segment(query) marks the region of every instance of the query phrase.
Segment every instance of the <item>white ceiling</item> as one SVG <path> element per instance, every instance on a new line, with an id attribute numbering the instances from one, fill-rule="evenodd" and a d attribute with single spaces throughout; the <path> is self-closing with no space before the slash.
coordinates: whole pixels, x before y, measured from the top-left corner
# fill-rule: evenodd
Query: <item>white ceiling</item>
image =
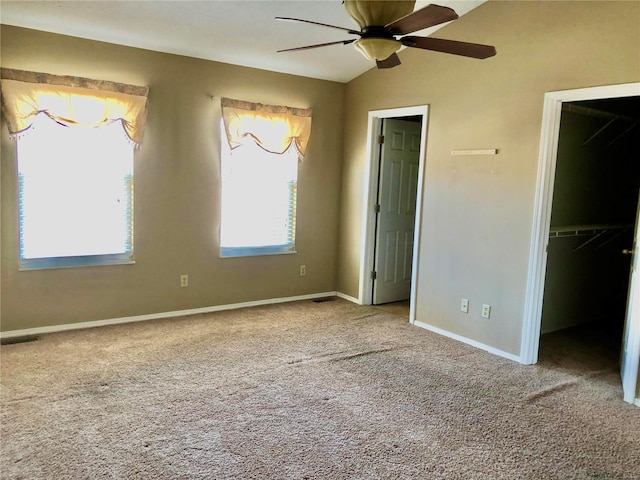
<path id="1" fill-rule="evenodd" d="M 306 0 L 284 1 L 279 0 L 139 1 L 18 1 L 0 0 L 0 23 L 169 53 L 321 79 L 347 82 L 373 67 L 373 62 L 367 60 L 350 45 L 340 45 L 304 51 L 276 53 L 277 50 L 353 38 L 349 33 L 329 28 L 299 23 L 276 21 L 275 16 L 293 17 L 350 28 L 357 26 L 346 13 L 341 0 Z M 451 7 L 461 16 L 487 0 L 443 0 L 435 3 Z M 424 36 L 434 32 L 438 26 L 417 33 Z M 416 10 L 432 2 L 417 0 Z"/>

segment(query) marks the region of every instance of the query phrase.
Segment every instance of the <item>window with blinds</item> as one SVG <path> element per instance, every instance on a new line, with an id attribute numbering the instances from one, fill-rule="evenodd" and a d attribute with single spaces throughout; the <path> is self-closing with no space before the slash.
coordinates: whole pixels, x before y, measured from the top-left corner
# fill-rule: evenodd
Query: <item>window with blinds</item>
<path id="1" fill-rule="evenodd" d="M 221 178 L 221 198 L 220 256 L 224 257 L 295 253 L 296 207 L 298 162 L 299 156 L 297 150 L 292 146 L 283 154 L 269 153 L 251 141 L 230 151 L 223 129 L 222 134 Z"/>
<path id="2" fill-rule="evenodd" d="M 40 113 L 27 133 L 17 137 L 19 201 L 19 255 L 21 269 L 47 268 L 132 262 L 133 248 L 133 164 L 134 146 L 123 130 L 121 122 L 115 122 L 96 128 L 63 125 Z"/>
<path id="3" fill-rule="evenodd" d="M 133 160 L 135 147 L 141 145 L 146 116 L 148 87 L 78 77 L 0 68 L 0 85 L 3 112 L 10 135 L 16 140 L 19 220 L 19 269 L 29 269 L 124 263 L 133 263 Z"/>

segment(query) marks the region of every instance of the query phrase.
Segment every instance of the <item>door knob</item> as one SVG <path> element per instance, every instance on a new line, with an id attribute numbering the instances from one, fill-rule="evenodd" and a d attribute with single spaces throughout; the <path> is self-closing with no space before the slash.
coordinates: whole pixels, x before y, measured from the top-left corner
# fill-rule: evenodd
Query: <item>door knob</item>
<path id="1" fill-rule="evenodd" d="M 622 253 L 626 255 L 631 255 L 635 253 L 634 250 L 628 249 L 624 249 L 623 248 Z"/>

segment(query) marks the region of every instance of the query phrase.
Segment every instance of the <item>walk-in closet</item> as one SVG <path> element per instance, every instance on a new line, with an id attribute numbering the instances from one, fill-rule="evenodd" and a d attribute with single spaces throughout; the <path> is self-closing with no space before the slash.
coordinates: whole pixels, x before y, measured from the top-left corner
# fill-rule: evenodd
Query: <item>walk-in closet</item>
<path id="1" fill-rule="evenodd" d="M 620 347 L 625 323 L 632 247 L 634 240 L 640 182 L 640 97 L 621 98 L 563 103 L 556 166 L 541 327 L 540 360 L 588 372 L 619 368 Z"/>

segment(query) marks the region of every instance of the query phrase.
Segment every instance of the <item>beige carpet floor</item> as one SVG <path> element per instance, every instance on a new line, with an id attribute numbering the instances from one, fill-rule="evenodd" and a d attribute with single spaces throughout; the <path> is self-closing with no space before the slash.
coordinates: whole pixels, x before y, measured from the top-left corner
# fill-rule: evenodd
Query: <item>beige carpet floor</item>
<path id="1" fill-rule="evenodd" d="M 404 301 L 396 302 L 378 305 L 375 307 L 378 309 L 404 318 L 409 321 L 410 315 L 410 303 L 408 299 Z"/>
<path id="2" fill-rule="evenodd" d="M 4 479 L 597 479 L 640 479 L 640 409 L 623 402 L 616 368 L 558 368 L 558 360 L 527 367 L 409 325 L 404 318 L 373 307 L 361 307 L 342 300 L 317 303 L 306 301 L 181 318 L 44 335 L 36 342 L 1 346 L 0 476 Z"/>

